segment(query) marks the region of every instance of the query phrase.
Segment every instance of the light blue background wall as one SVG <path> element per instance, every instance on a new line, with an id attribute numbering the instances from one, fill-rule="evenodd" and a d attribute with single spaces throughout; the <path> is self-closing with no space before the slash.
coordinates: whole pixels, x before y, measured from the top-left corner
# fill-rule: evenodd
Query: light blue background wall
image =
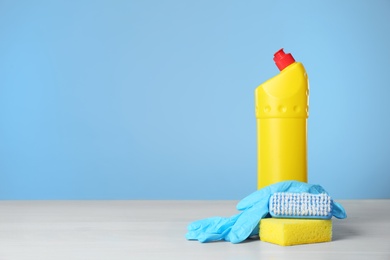
<path id="1" fill-rule="evenodd" d="M 306 65 L 311 85 L 309 129 L 309 182 L 322 184 L 335 198 L 345 199 L 364 198 L 390 198 L 390 1 L 384 1 L 84 1 L 1 1 L 0 6 L 0 199 L 240 199 L 256 189 L 256 130 L 254 111 L 254 90 L 257 85 L 278 73 L 272 59 L 274 52 L 283 47 Z"/>

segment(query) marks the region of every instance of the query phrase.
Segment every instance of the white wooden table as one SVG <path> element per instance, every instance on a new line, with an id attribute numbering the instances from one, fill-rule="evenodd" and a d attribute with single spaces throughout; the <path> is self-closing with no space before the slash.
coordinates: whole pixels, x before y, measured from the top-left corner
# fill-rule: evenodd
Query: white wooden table
<path id="1" fill-rule="evenodd" d="M 385 259 L 390 260 L 390 200 L 351 200 L 340 201 L 347 210 L 348 218 L 344 220 L 333 219 L 333 242 L 283 247 L 252 239 L 238 245 L 227 242 L 216 242 L 202 244 L 196 241 L 188 241 L 184 238 L 187 224 L 191 221 L 213 216 L 229 216 L 238 212 L 234 209 L 237 201 L 0 201 L 0 260 L 36 259 L 43 260 L 107 259 L 111 260 L 122 259 L 301 259 Z"/>

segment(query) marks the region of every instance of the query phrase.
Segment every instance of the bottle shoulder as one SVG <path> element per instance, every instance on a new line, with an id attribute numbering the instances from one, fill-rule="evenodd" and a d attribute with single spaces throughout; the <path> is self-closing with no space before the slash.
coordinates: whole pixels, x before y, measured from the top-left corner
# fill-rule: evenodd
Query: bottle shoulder
<path id="1" fill-rule="evenodd" d="M 277 75 L 258 86 L 255 91 L 256 117 L 261 118 L 299 117 L 308 117 L 309 89 L 309 83 L 306 71 L 302 64 L 298 62 L 296 62 L 282 71 Z"/>
<path id="2" fill-rule="evenodd" d="M 303 88 L 308 88 L 308 77 L 305 69 L 302 63 L 298 62 L 295 62 L 283 70 L 278 74 L 259 85 L 256 89 L 256 92 L 261 91 L 265 92 L 269 95 L 277 97 L 283 97 L 292 95 L 298 91 Z"/>

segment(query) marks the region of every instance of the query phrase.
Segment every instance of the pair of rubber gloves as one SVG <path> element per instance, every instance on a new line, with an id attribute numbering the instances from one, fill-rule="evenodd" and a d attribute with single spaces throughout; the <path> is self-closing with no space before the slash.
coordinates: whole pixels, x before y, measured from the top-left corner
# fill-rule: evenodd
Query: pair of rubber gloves
<path id="1" fill-rule="evenodd" d="M 327 193 L 324 188 L 319 185 L 313 185 L 296 181 L 284 181 L 263 188 L 249 195 L 239 202 L 236 207 L 236 208 L 242 212 L 228 218 L 218 217 L 207 218 L 193 222 L 188 225 L 188 232 L 185 237 L 190 240 L 198 240 L 199 242 L 203 242 L 223 240 L 229 241 L 232 243 L 238 243 L 243 241 L 249 237 L 259 234 L 259 223 L 262 218 L 266 217 L 269 212 L 269 208 L 268 208 L 270 196 L 277 192 L 290 192 L 299 193 L 304 192 L 314 194 Z M 333 201 L 333 216 L 340 219 L 346 218 L 346 213 L 344 209 L 340 204 Z"/>

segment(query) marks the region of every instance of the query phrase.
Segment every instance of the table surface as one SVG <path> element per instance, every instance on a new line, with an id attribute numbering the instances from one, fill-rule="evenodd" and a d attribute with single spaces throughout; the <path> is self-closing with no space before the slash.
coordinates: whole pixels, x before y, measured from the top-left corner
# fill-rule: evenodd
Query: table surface
<path id="1" fill-rule="evenodd" d="M 196 241 L 188 241 L 184 238 L 187 224 L 192 221 L 213 216 L 229 216 L 237 213 L 235 206 L 238 201 L 141 201 L 0 201 L 0 260 L 37 259 L 73 259 L 108 259 L 112 260 L 119 259 L 301 259 L 390 259 L 390 200 L 347 200 L 341 201 L 347 212 L 348 218 L 344 220 L 333 219 L 333 242 L 284 247 L 252 239 L 239 244 L 233 244 L 223 241 L 202 244 Z"/>

